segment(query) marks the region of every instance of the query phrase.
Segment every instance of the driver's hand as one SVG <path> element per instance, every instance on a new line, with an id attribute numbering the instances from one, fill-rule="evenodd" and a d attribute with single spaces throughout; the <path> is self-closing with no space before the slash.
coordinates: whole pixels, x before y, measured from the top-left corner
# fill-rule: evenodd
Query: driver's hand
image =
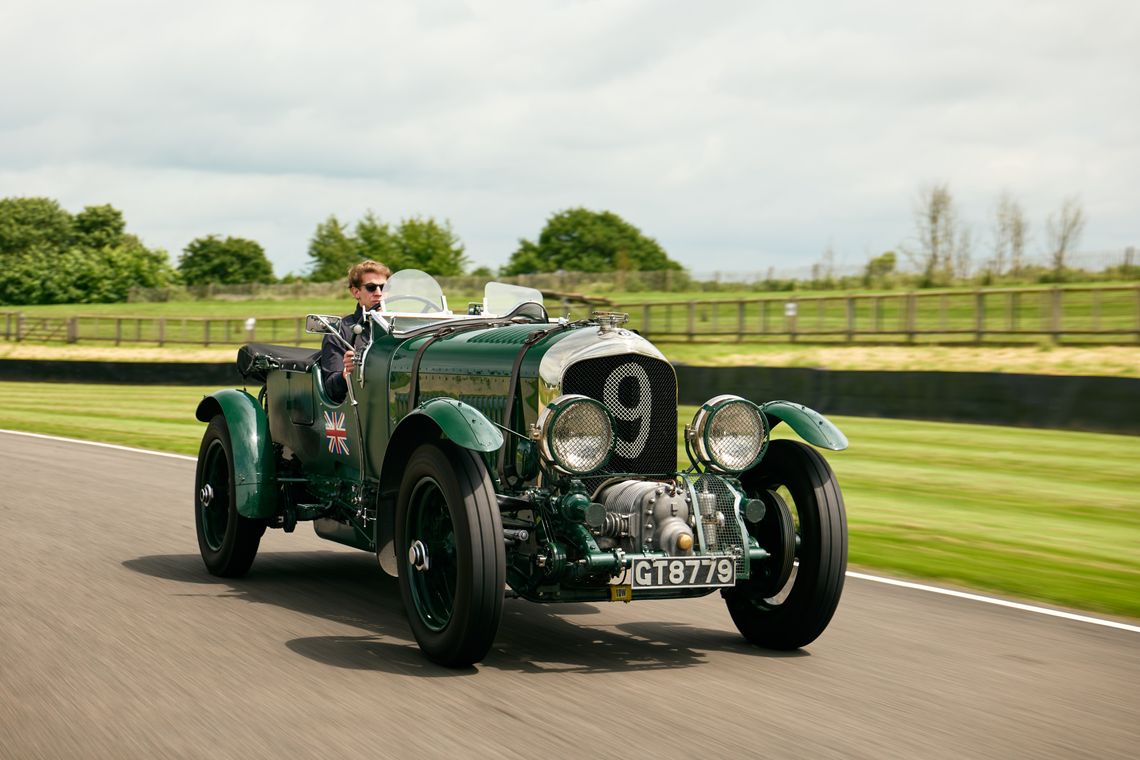
<path id="1" fill-rule="evenodd" d="M 344 365 L 343 376 L 347 379 L 355 367 L 355 355 L 354 351 L 350 349 L 345 351 L 343 362 L 344 360 Z"/>

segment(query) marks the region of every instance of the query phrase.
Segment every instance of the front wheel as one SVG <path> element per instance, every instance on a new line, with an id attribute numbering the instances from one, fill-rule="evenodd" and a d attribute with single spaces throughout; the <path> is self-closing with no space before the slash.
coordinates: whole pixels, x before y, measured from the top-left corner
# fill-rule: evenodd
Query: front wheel
<path id="1" fill-rule="evenodd" d="M 195 478 L 195 522 L 201 555 L 209 573 L 224 577 L 240 577 L 247 573 L 254 559 L 266 526 L 265 521 L 243 517 L 237 512 L 234 470 L 234 459 L 228 426 L 223 415 L 218 414 L 209 423 L 200 447 Z"/>
<path id="2" fill-rule="evenodd" d="M 501 617 L 505 579 L 505 548 L 502 526 L 495 493 L 485 465 L 478 456 L 453 444 L 422 444 L 410 457 L 399 490 L 395 520 L 396 549 L 401 596 L 415 638 L 427 658 L 447 667 L 463 667 L 482 660 L 493 643 Z"/>
<path id="3" fill-rule="evenodd" d="M 794 440 L 773 440 L 760 466 L 741 477 L 747 494 L 762 497 L 768 505 L 778 504 L 781 509 L 771 510 L 760 524 L 750 528 L 772 556 L 765 561 L 778 568 L 787 568 L 789 559 L 784 552 L 793 548 L 790 573 L 780 570 L 765 574 L 759 567 L 753 578 L 723 592 L 733 622 L 749 641 L 768 648 L 785 650 L 803 647 L 819 636 L 830 622 L 841 596 L 847 564 L 847 531 L 844 504 L 835 476 L 825 459 L 813 448 Z M 792 526 L 762 527 L 771 520 L 792 520 Z M 794 536 L 794 540 L 765 541 L 762 536 Z M 772 575 L 781 579 L 780 588 L 773 588 Z"/>

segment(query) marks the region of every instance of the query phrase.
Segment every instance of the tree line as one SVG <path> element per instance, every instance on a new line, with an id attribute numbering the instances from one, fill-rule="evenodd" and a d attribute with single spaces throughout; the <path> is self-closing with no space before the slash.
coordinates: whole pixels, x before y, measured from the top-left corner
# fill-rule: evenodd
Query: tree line
<path id="1" fill-rule="evenodd" d="M 939 181 L 918 190 L 913 207 L 914 235 L 898 246 L 916 274 L 915 284 L 920 287 L 942 286 L 972 280 L 984 286 L 1004 280 L 1018 281 L 1059 282 L 1072 278 L 1070 257 L 1079 244 L 1087 221 L 1083 206 L 1077 196 L 1069 196 L 1045 219 L 1042 252 L 1045 264 L 1040 263 L 1042 256 L 1031 256 L 1032 227 L 1023 205 L 1010 191 L 1004 191 L 999 195 L 990 213 L 988 234 L 980 241 L 975 238 L 974 228 L 965 221 L 948 183 Z M 897 273 L 898 253 L 889 251 L 869 259 L 864 270 L 864 281 L 881 284 Z M 826 251 L 817 270 L 826 275 L 834 255 Z"/>
<path id="2" fill-rule="evenodd" d="M 368 258 L 383 262 L 394 271 L 416 267 L 437 276 L 473 275 L 494 276 L 485 266 L 470 272 L 464 246 L 448 222 L 415 215 L 391 225 L 370 211 L 352 225 L 332 215 L 317 225 L 308 247 L 308 272 L 277 278 L 261 244 L 245 238 L 213 234 L 193 239 L 174 263 L 165 250 L 145 247 L 136 235 L 128 233 L 122 212 L 110 205 L 88 206 L 74 215 L 48 197 L 0 198 L 0 304 L 124 302 L 132 288 L 311 281 L 322 282 L 341 280 L 354 263 Z M 636 271 L 681 270 L 658 243 L 613 212 L 573 208 L 552 214 L 535 241 L 523 239 L 499 274 L 565 271 Z"/>

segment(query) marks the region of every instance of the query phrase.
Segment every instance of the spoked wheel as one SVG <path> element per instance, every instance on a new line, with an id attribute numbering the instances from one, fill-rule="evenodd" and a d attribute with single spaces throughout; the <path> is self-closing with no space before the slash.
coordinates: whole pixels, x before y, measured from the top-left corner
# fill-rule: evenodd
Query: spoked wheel
<path id="1" fill-rule="evenodd" d="M 762 499 L 768 508 L 763 521 L 748 528 L 771 556 L 750 578 L 723 592 L 731 617 L 742 634 L 750 641 L 764 647 L 785 650 L 803 647 L 819 636 L 831 620 L 841 595 L 847 563 L 847 530 L 843 499 L 831 468 L 816 450 L 796 440 L 773 440 L 760 466 L 741 478 L 747 493 Z M 795 554 L 789 559 L 785 554 L 790 546 Z M 790 526 L 781 523 L 790 519 Z"/>
<path id="2" fill-rule="evenodd" d="M 237 511 L 232 447 L 227 424 L 223 415 L 219 414 L 211 420 L 202 441 L 198 457 L 195 484 L 195 520 L 200 551 L 205 564 L 211 574 L 226 577 L 240 577 L 247 573 L 255 557 L 266 526 L 264 521 L 241 516 Z"/>
<path id="3" fill-rule="evenodd" d="M 470 452 L 448 444 L 424 444 L 413 453 L 404 472 L 397 503 L 395 533 L 399 583 L 403 601 L 414 636 L 427 658 L 448 667 L 463 667 L 482 660 L 493 643 L 501 617 L 505 578 L 505 548 L 501 521 L 494 490 L 482 459 Z"/>

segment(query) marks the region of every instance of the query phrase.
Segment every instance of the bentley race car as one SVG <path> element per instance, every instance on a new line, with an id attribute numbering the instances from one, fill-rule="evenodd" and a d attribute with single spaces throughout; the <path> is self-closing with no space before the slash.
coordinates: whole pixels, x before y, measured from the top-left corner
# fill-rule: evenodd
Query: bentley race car
<path id="1" fill-rule="evenodd" d="M 454 315 L 435 279 L 417 270 L 403 270 L 386 281 L 382 305 L 355 329 L 363 344 L 345 401 L 330 400 L 323 386 L 317 352 L 301 347 L 248 344 L 238 351 L 239 370 L 256 395 L 237 389 L 220 390 L 202 399 L 195 416 L 207 424 L 198 458 L 194 499 L 198 545 L 209 573 L 230 578 L 248 573 L 266 527 L 292 532 L 300 521 L 310 521 L 320 537 L 376 554 L 382 570 L 396 577 L 412 631 L 425 656 L 448 667 L 480 662 L 494 642 L 506 594 L 539 603 L 632 601 L 703 596 L 719 590 L 735 625 L 748 640 L 765 648 L 794 649 L 810 643 L 828 626 L 840 598 L 846 569 L 847 537 L 843 500 L 832 470 L 815 448 L 792 438 L 770 441 L 770 428 L 783 422 L 813 446 L 841 451 L 848 443 L 837 427 L 815 411 L 788 401 L 757 403 L 735 395 L 713 395 L 681 433 L 690 464 L 678 469 L 677 379 L 673 367 L 652 343 L 624 327 L 625 314 L 598 313 L 583 321 L 551 320 L 536 289 L 488 283 L 483 300 Z M 307 329 L 340 340 L 337 317 L 309 315 Z"/>

